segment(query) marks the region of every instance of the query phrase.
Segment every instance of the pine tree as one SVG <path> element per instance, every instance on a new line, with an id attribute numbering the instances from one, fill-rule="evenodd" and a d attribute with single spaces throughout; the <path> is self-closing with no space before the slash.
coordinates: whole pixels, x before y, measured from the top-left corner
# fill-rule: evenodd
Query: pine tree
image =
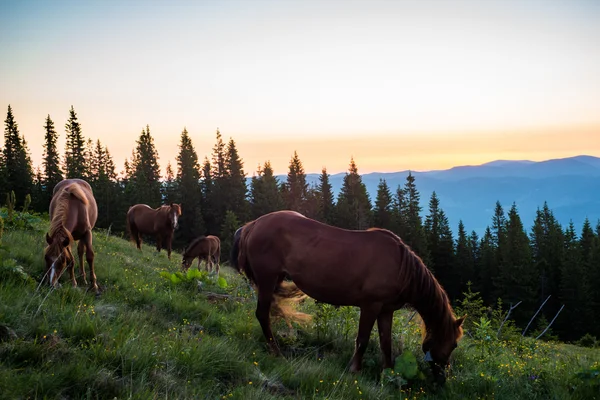
<path id="1" fill-rule="evenodd" d="M 216 213 L 218 209 L 218 207 L 212 203 L 215 199 L 215 183 L 213 179 L 211 164 L 207 157 L 205 157 L 202 168 L 202 176 L 200 184 L 202 197 L 201 207 L 203 212 L 203 218 L 207 233 L 210 234 L 217 235 L 220 230 L 220 227 Z"/>
<path id="2" fill-rule="evenodd" d="M 394 220 L 395 232 L 407 243 L 409 243 L 408 220 L 409 213 L 407 201 L 407 197 L 401 185 L 398 185 L 395 193 L 393 199 L 393 207 L 392 216 Z"/>
<path id="3" fill-rule="evenodd" d="M 501 293 L 496 282 L 505 264 L 505 256 L 507 251 L 506 240 L 506 235 L 507 223 L 504 211 L 499 201 L 497 200 L 492 221 L 492 234 L 493 244 L 495 251 L 495 262 L 492 266 L 495 268 L 489 271 L 493 283 L 493 298 L 500 297 Z"/>
<path id="4" fill-rule="evenodd" d="M 565 306 L 565 310 L 557 324 L 561 331 L 563 337 L 569 340 L 577 339 L 586 332 L 588 327 L 589 321 L 586 317 L 586 308 L 588 300 L 587 294 L 586 281 L 582 264 L 582 250 L 581 241 L 578 242 L 573 222 L 571 221 L 564 235 L 565 240 L 564 245 L 564 261 L 562 267 L 562 279 L 560 283 L 560 300 Z"/>
<path id="5" fill-rule="evenodd" d="M 410 171 L 406 179 L 405 186 L 402 191 L 404 198 L 401 204 L 405 211 L 401 214 L 401 223 L 403 224 L 404 232 L 398 232 L 403 235 L 402 238 L 423 260 L 428 265 L 430 260 L 427 245 L 422 219 L 420 214 L 422 209 L 420 205 L 420 194 L 416 187 L 415 178 Z"/>
<path id="6" fill-rule="evenodd" d="M 389 188 L 385 179 L 380 179 L 378 186 L 374 212 L 374 226 L 394 231 L 395 229 L 392 211 L 393 206 L 391 193 Z"/>
<path id="7" fill-rule="evenodd" d="M 158 161 L 158 153 L 155 147 L 153 138 L 147 125 L 145 130 L 142 130 L 140 136 L 136 142 L 136 148 L 131 159 L 128 184 L 126 190 L 126 195 L 131 204 L 146 204 L 153 208 L 159 207 L 162 203 L 161 195 L 160 168 Z"/>
<path id="8" fill-rule="evenodd" d="M 522 305 L 514 311 L 515 320 L 519 323 L 525 323 L 527 318 L 531 317 L 531 310 L 535 309 L 537 297 L 537 283 L 536 274 L 532 262 L 531 251 L 528 238 L 517 210 L 516 204 L 513 204 L 508 214 L 508 220 L 506 224 L 506 233 L 504 247 L 503 264 L 496 281 L 497 291 L 504 302 L 515 304 L 522 300 Z"/>
<path id="9" fill-rule="evenodd" d="M 227 211 L 222 225 L 220 229 L 221 233 L 220 239 L 221 241 L 221 260 L 229 260 L 232 246 L 233 240 L 234 235 L 237 229 L 242 225 L 237 218 L 235 214 L 231 211 Z"/>
<path id="10" fill-rule="evenodd" d="M 600 290 L 594 290 L 593 287 L 594 283 L 600 282 L 600 220 L 596 227 L 596 236 L 591 251 L 590 264 L 590 268 L 588 272 L 588 281 L 590 284 L 589 290 L 590 312 L 587 313 L 591 314 L 588 320 L 597 321 L 600 319 Z M 597 337 L 600 337 L 600 323 L 595 323 L 594 325 L 589 327 L 589 332 Z"/>
<path id="11" fill-rule="evenodd" d="M 453 265 L 454 251 L 453 240 L 452 235 L 447 218 L 440 206 L 439 200 L 435 191 L 431 195 L 429 206 L 429 213 L 426 217 L 424 227 L 428 252 L 430 259 L 428 266 L 435 274 L 442 285 L 446 290 L 451 299 L 457 298 L 461 293 L 459 289 L 459 278 L 455 272 Z"/>
<path id="12" fill-rule="evenodd" d="M 54 123 L 50 117 L 50 115 L 48 115 L 45 121 L 44 129 L 45 131 L 45 141 L 43 159 L 42 163 L 43 171 L 41 178 L 42 199 L 43 209 L 48 210 L 54 188 L 63 178 L 63 174 L 60 165 L 60 159 L 57 146 L 58 135 L 54 127 Z"/>
<path id="13" fill-rule="evenodd" d="M 107 147 L 97 140 L 93 151 L 90 155 L 90 183 L 93 189 L 98 207 L 98 218 L 96 226 L 100 228 L 121 229 L 125 224 L 120 220 L 116 220 L 112 217 L 119 211 L 119 201 L 120 197 L 119 188 L 116 179 L 116 175 L 114 162 Z"/>
<path id="14" fill-rule="evenodd" d="M 177 201 L 176 197 L 177 183 L 176 185 L 175 177 L 172 166 L 170 161 L 169 161 L 166 168 L 166 176 L 164 181 L 162 185 L 162 204 L 169 204 Z"/>
<path id="15" fill-rule="evenodd" d="M 468 237 L 462 220 L 460 220 L 458 227 L 458 236 L 456 243 L 455 273 L 458 278 L 458 286 L 457 290 L 461 293 L 467 289 L 467 282 L 475 283 L 475 261 L 476 263 L 475 253 L 473 247 L 473 242 L 477 242 L 476 233 L 473 241 Z"/>
<path id="16" fill-rule="evenodd" d="M 531 245 L 534 268 L 538 277 L 538 303 L 543 302 L 550 295 L 551 297 L 544 307 L 543 312 L 551 320 L 561 306 L 560 300 L 560 285 L 563 266 L 562 265 L 564 258 L 564 234 L 562 228 L 545 202 L 542 210 L 537 210 L 536 215 L 530 236 L 530 241 Z"/>
<path id="17" fill-rule="evenodd" d="M 238 153 L 234 139 L 230 139 L 227 145 L 225 162 L 226 174 L 226 191 L 227 195 L 226 199 L 227 210 L 233 211 L 239 221 L 247 221 L 249 213 L 249 206 L 246 198 L 247 194 L 246 176 L 243 170 L 243 162 Z"/>
<path id="18" fill-rule="evenodd" d="M 1 171 L 0 172 L 3 195 L 4 196 L 14 190 L 17 202 L 23 202 L 27 194 L 31 194 L 33 182 L 33 170 L 25 138 L 19 134 L 18 125 L 14 118 L 11 106 L 9 104 L 5 122 L 4 141 L 4 147 L 2 151 Z"/>
<path id="19" fill-rule="evenodd" d="M 82 133 L 81 126 L 78 120 L 77 116 L 72 105 L 69 114 L 69 121 L 65 124 L 66 136 L 66 140 L 64 166 L 65 178 L 85 178 L 88 174 L 85 168 L 86 167 L 85 152 L 85 140 Z"/>
<path id="20" fill-rule="evenodd" d="M 477 269 L 478 271 L 478 286 L 476 287 L 477 291 L 481 293 L 486 304 L 495 304 L 497 297 L 495 297 L 493 282 L 494 274 L 497 269 L 497 258 L 496 254 L 497 250 L 495 244 L 494 237 L 489 226 L 486 229 L 479 246 L 479 264 Z"/>
<path id="21" fill-rule="evenodd" d="M 191 139 L 185 127 L 181 135 L 179 147 L 180 151 L 177 157 L 177 163 L 178 167 L 176 179 L 177 187 L 177 197 L 182 209 L 182 216 L 180 224 L 180 228 L 176 231 L 176 238 L 178 243 L 186 244 L 198 236 L 205 233 L 204 223 L 201 210 L 201 206 L 202 196 L 200 184 L 200 167 L 198 162 L 198 158 Z"/>
<path id="22" fill-rule="evenodd" d="M 208 186 L 205 185 L 205 189 L 210 188 L 210 194 L 207 190 L 207 208 L 205 213 L 209 230 L 212 234 L 219 236 L 228 206 L 227 205 L 228 197 L 226 161 L 226 147 L 223 141 L 219 129 L 216 130 L 216 142 L 212 150 L 211 175 L 211 180 L 212 184 Z M 208 212 L 209 209 L 213 212 Z"/>
<path id="23" fill-rule="evenodd" d="M 319 178 L 319 182 L 317 187 L 318 199 L 319 204 L 318 209 L 317 219 L 325 223 L 332 225 L 335 223 L 334 208 L 335 207 L 332 186 L 329 180 L 330 176 L 327 172 L 326 168 L 323 168 Z"/>
<path id="24" fill-rule="evenodd" d="M 351 159 L 349 172 L 345 175 L 340 193 L 339 192 L 336 208 L 336 225 L 343 228 L 350 229 L 366 229 L 370 227 L 372 218 L 371 213 L 371 204 L 369 196 L 361 177 L 358 173 L 358 169 L 352 157 Z"/>
<path id="25" fill-rule="evenodd" d="M 300 212 L 302 214 L 306 215 L 306 209 L 305 204 L 307 200 L 308 185 L 306 182 L 306 175 L 301 161 L 300 160 L 296 151 L 294 151 L 294 154 L 290 161 L 289 167 L 289 171 L 287 176 L 287 180 L 282 187 L 282 195 L 287 209 Z"/>
<path id="26" fill-rule="evenodd" d="M 252 177 L 250 192 L 250 198 L 251 218 L 255 219 L 265 214 L 275 211 L 284 209 L 284 202 L 281 196 L 278 179 L 274 176 L 274 172 L 269 161 L 266 161 L 263 167 L 258 166 L 257 175 Z"/>

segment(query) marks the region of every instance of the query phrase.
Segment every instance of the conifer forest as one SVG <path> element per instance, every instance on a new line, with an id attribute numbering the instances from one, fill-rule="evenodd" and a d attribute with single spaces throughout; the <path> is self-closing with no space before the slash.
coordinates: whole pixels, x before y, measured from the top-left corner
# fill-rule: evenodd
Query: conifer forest
<path id="1" fill-rule="evenodd" d="M 4 140 L 0 150 L 0 200 L 11 201 L 12 192 L 19 210 L 30 198 L 29 211 L 42 214 L 48 213 L 53 187 L 64 178 L 83 178 L 91 184 L 98 204 L 99 214 L 96 227 L 110 230 L 112 234 L 125 237 L 125 216 L 130 205 L 141 203 L 154 207 L 173 202 L 181 204 L 182 214 L 173 245 L 174 249 L 181 250 L 196 236 L 207 234 L 221 237 L 223 261 L 228 258 L 234 232 L 244 223 L 270 212 L 285 209 L 295 210 L 313 219 L 347 229 L 385 228 L 394 232 L 418 254 L 446 290 L 454 305 L 467 293 L 478 292 L 489 310 L 501 303 L 505 311 L 513 307 L 512 316 L 517 326 L 524 328 L 545 301 L 535 324 L 529 329 L 543 329 L 559 313 L 551 329 L 552 335 L 560 340 L 574 342 L 587 335 L 600 336 L 600 225 L 598 221 L 586 221 L 580 232 L 572 225 L 562 226 L 546 204 L 540 204 L 534 221 L 522 221 L 516 204 L 496 204 L 492 220 L 481 237 L 462 223 L 451 227 L 435 191 L 428 202 L 428 207 L 422 207 L 417 180 L 410 174 L 403 185 L 390 188 L 384 179 L 380 181 L 376 198 L 370 198 L 355 162 L 351 157 L 341 191 L 335 197 L 326 168 L 322 170 L 318 185 L 308 185 L 300 156 L 296 153 L 291 157 L 287 179 L 279 181 L 268 159 L 255 171 L 248 170 L 233 138 L 226 139 L 217 129 L 213 149 L 196 149 L 186 128 L 180 134 L 176 165 L 166 164 L 166 176 L 161 176 L 160 158 L 149 125 L 141 130 L 131 157 L 121 166 L 116 163 L 107 147 L 98 139 L 86 137 L 73 106 L 68 112 L 68 121 L 64 127 L 56 126 L 50 115 L 40 118 L 40 129 L 44 129 L 43 160 L 37 169 L 32 164 L 29 144 L 19 130 L 10 104 L 4 122 Z M 59 135 L 65 135 L 65 149 L 58 149 Z"/>

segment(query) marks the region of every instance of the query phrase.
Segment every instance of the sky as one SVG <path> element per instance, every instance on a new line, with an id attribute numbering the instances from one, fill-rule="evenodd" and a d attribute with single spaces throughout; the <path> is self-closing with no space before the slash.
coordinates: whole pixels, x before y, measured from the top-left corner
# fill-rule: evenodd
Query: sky
<path id="1" fill-rule="evenodd" d="M 64 126 L 73 105 L 86 138 L 99 139 L 112 153 L 119 173 L 135 146 L 135 141 L 147 124 L 154 138 L 163 172 L 168 161 L 175 165 L 181 131 L 187 128 L 201 161 L 212 153 L 217 127 L 225 139 L 234 138 L 249 176 L 268 159 L 277 173 L 285 173 L 295 149 L 308 172 L 345 172 L 352 156 L 361 173 L 443 169 L 458 165 L 474 165 L 498 159 L 542 160 L 583 154 L 600 155 L 600 0 L 377 1 L 308 0 L 134 1 L 16 1 L 0 0 L 0 114 L 11 104 L 20 132 L 27 140 L 35 168 L 41 163 L 45 116 L 50 115 L 58 129 L 60 150 L 64 149 Z"/>

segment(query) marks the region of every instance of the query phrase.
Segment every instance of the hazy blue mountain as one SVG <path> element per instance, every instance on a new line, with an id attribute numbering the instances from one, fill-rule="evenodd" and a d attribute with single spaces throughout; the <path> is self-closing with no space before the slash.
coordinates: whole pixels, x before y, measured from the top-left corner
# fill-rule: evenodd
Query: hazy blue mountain
<path id="1" fill-rule="evenodd" d="M 526 229 L 530 232 L 537 209 L 542 207 L 545 200 L 563 227 L 572 219 L 579 232 L 584 220 L 588 216 L 594 227 L 600 218 L 600 158 L 583 155 L 574 157 L 536 162 L 524 160 L 513 161 L 507 160 L 499 160 L 476 166 L 459 166 L 445 170 L 422 172 L 413 172 L 418 190 L 420 191 L 423 216 L 427 214 L 429 198 L 434 190 L 437 194 L 442 208 L 447 215 L 454 234 L 456 234 L 459 220 L 462 219 L 468 231 L 475 230 L 480 236 L 490 224 L 496 201 L 500 201 L 506 212 L 515 202 Z M 392 190 L 404 185 L 408 171 L 389 173 L 372 173 L 361 176 L 374 203 L 379 179 L 385 179 Z M 337 197 L 342 184 L 344 173 L 332 175 L 330 180 Z M 317 184 L 319 174 L 307 174 L 308 184 Z M 280 182 L 285 181 L 286 176 L 280 175 Z"/>

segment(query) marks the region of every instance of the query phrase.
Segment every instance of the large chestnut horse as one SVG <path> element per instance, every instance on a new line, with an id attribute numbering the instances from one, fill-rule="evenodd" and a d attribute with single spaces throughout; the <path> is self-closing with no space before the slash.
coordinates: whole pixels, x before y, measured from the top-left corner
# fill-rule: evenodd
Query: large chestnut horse
<path id="1" fill-rule="evenodd" d="M 142 234 L 154 235 L 156 239 L 156 247 L 159 253 L 162 248 L 163 239 L 166 239 L 168 257 L 170 260 L 172 248 L 172 240 L 174 231 L 178 226 L 178 218 L 182 215 L 180 205 L 172 203 L 154 209 L 147 205 L 143 204 L 137 204 L 129 208 L 126 219 L 127 227 L 131 236 L 131 240 L 135 241 L 137 248 L 141 250 Z"/>
<path id="2" fill-rule="evenodd" d="M 251 281 L 257 290 L 257 304 L 256 315 L 271 350 L 276 354 L 281 354 L 270 327 L 270 308 L 278 306 L 277 302 L 288 293 L 296 295 L 301 291 L 318 301 L 336 305 L 360 307 L 360 317 L 355 350 L 350 367 L 351 372 L 359 371 L 373 325 L 377 320 L 384 368 L 393 368 L 391 336 L 393 312 L 408 304 L 412 305 L 420 314 L 424 322 L 424 337 L 422 348 L 438 382 L 445 382 L 444 368 L 448 365 L 450 356 L 462 335 L 463 317 L 456 320 L 446 293 L 422 261 L 398 236 L 387 230 L 373 228 L 365 231 L 352 231 L 330 226 L 305 217 L 297 212 L 279 211 L 264 215 L 240 228 L 235 234 L 231 257 L 233 265 Z M 290 285 L 296 285 L 295 291 L 290 289 Z M 294 282 L 283 282 L 288 277 Z"/>
<path id="3" fill-rule="evenodd" d="M 215 263 L 216 265 L 216 274 L 219 275 L 220 265 L 220 240 L 217 236 L 210 235 L 206 236 L 200 236 L 192 241 L 185 250 L 182 256 L 182 270 L 188 270 L 192 264 L 195 258 L 198 258 L 198 269 L 200 269 L 200 264 L 202 260 L 206 260 L 206 270 L 212 272 Z"/>
<path id="4" fill-rule="evenodd" d="M 73 287 L 78 286 L 74 271 L 75 264 L 71 246 L 75 240 L 79 241 L 78 246 L 78 252 L 81 274 L 84 284 L 87 284 L 83 258 L 84 251 L 90 271 L 91 286 L 98 294 L 98 289 L 94 267 L 94 251 L 92 245 L 92 231 L 97 219 L 97 205 L 91 187 L 86 181 L 79 179 L 67 179 L 58 183 L 54 188 L 49 210 L 50 220 L 50 226 L 49 233 L 46 233 L 46 241 L 48 245 L 45 249 L 44 254 L 46 268 L 45 276 L 49 275 L 49 282 L 52 286 L 56 285 L 65 268 L 68 266 Z"/>

